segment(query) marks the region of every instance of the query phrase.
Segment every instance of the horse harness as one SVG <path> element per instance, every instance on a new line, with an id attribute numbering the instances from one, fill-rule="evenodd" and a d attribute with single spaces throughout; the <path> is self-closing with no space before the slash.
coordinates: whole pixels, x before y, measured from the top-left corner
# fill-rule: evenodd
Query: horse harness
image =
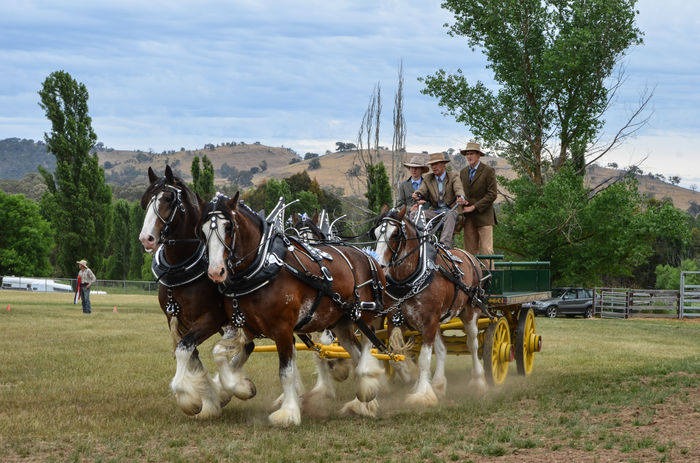
<path id="1" fill-rule="evenodd" d="M 198 239 L 190 239 L 170 240 L 166 239 L 178 211 L 185 214 L 185 205 L 182 199 L 182 189 L 165 183 L 164 188 L 174 191 L 175 197 L 170 214 L 167 219 L 161 216 L 156 205 L 157 193 L 152 197 L 147 206 L 152 208 L 157 217 L 163 224 L 160 233 L 158 243 L 162 244 L 154 255 L 151 265 L 151 271 L 156 278 L 156 282 L 167 287 L 167 298 L 165 313 L 179 319 L 181 308 L 180 304 L 174 299 L 172 288 L 189 284 L 205 275 L 208 265 L 206 253 L 206 245 Z M 195 243 L 199 243 L 194 252 L 183 261 L 175 264 L 168 263 L 165 256 L 165 245 L 174 245 L 180 243 Z"/>
<path id="2" fill-rule="evenodd" d="M 396 249 L 392 248 L 387 237 L 386 243 L 392 253 L 389 266 L 395 267 L 402 263 L 414 252 L 419 252 L 419 263 L 415 270 L 407 277 L 402 280 L 398 281 L 387 275 L 387 287 L 386 294 L 397 302 L 381 313 L 386 314 L 394 311 L 391 322 L 396 326 L 408 325 L 402 310 L 402 303 L 418 295 L 432 283 L 436 269 L 456 287 L 449 310 L 440 318 L 441 322 L 449 317 L 459 291 L 464 292 L 472 302 L 491 318 L 488 307 L 481 299 L 484 293 L 483 289 L 480 285 L 474 286 L 466 286 L 462 280 L 463 273 L 457 265 L 461 260 L 452 254 L 444 247 L 438 243 L 429 243 L 426 235 L 419 236 L 419 245 L 402 257 L 398 257 L 402 245 L 408 241 L 404 221 L 385 216 L 381 221 L 379 235 L 386 234 L 389 222 L 394 223 L 400 230 L 399 244 Z M 438 253 L 450 264 L 449 269 L 437 264 L 436 260 Z M 477 274 L 477 266 L 472 257 L 467 254 L 475 274 Z"/>
<path id="3" fill-rule="evenodd" d="M 358 283 L 355 269 L 346 255 L 338 248 L 332 245 L 328 245 L 341 256 L 353 274 L 354 284 L 353 301 L 345 301 L 340 294 L 332 289 L 333 277 L 323 262 L 324 259 L 332 261 L 333 257 L 327 253 L 308 244 L 302 239 L 284 235 L 270 225 L 270 219 L 261 218 L 263 228 L 260 243 L 252 252 L 258 251 L 253 262 L 240 271 L 234 271 L 247 256 L 242 257 L 235 262 L 230 259 L 233 255 L 236 229 L 232 230 L 232 244 L 228 247 L 218 231 L 218 220 L 225 218 L 221 211 L 212 211 L 208 216 L 210 226 L 229 252 L 226 264 L 229 270 L 227 280 L 219 285 L 219 290 L 223 295 L 232 299 L 233 308 L 232 323 L 239 328 L 247 327 L 253 333 L 238 305 L 238 298 L 255 292 L 274 280 L 282 269 L 317 291 L 317 295 L 311 307 L 305 316 L 297 322 L 294 331 L 298 331 L 310 322 L 323 297 L 327 297 L 337 304 L 342 310 L 378 348 L 386 350 L 384 345 L 360 318 L 362 310 L 381 310 L 383 306 L 382 298 L 383 290 L 376 264 L 367 256 L 371 271 L 371 278 L 364 282 Z M 370 284 L 375 302 L 360 301 L 359 289 Z M 305 256 L 318 267 L 318 274 L 310 271 L 300 258 L 299 253 Z M 299 335 L 303 342 L 312 348 L 313 344 L 307 335 Z M 291 265 L 285 261 L 288 254 L 295 259 L 297 265 Z"/>

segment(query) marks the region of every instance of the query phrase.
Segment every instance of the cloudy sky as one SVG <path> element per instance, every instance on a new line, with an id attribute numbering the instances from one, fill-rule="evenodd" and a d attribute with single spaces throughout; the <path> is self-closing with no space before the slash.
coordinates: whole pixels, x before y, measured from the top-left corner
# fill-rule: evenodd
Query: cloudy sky
<path id="1" fill-rule="evenodd" d="M 430 75 L 441 68 L 449 72 L 465 69 L 471 82 L 477 79 L 490 82 L 482 54 L 470 50 L 464 38 L 449 37 L 443 24 L 453 20 L 437 1 L 423 0 L 216 0 L 84 1 L 4 0 L 0 5 L 0 139 L 16 137 L 38 140 L 51 128 L 37 101 L 42 82 L 52 71 L 65 70 L 88 88 L 90 112 L 98 139 L 111 148 L 161 151 L 200 148 L 205 144 L 237 141 L 289 147 L 302 155 L 308 151 L 322 153 L 335 148 L 335 141 L 354 141 L 374 86 L 380 84 L 383 96 L 383 145 L 391 146 L 391 115 L 399 65 L 403 61 L 408 151 L 436 151 L 464 146 L 472 137 L 466 127 L 443 115 L 435 100 L 420 93 L 418 77 Z M 644 45 L 632 49 L 624 61 L 627 74 L 625 84 L 607 117 L 606 134 L 610 137 L 636 107 L 642 91 L 654 89 L 649 123 L 636 136 L 600 162 L 616 162 L 621 166 L 639 164 L 642 171 L 680 176 L 685 187 L 700 184 L 700 2 L 684 0 L 639 0 L 638 26 L 645 32 Z"/>

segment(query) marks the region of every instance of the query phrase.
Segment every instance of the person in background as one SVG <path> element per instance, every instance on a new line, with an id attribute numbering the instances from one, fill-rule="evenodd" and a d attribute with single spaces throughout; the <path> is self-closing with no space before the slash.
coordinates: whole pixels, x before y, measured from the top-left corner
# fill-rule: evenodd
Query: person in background
<path id="1" fill-rule="evenodd" d="M 405 205 L 412 212 L 416 210 L 418 206 L 417 201 L 411 196 L 420 186 L 423 180 L 422 175 L 428 172 L 429 169 L 421 155 L 415 155 L 408 162 L 402 163 L 409 171 L 411 175 L 408 179 L 400 183 L 398 191 L 397 200 L 395 207 L 399 209 Z"/>
<path id="2" fill-rule="evenodd" d="M 464 150 L 459 151 L 466 157 L 467 166 L 460 171 L 460 177 L 467 200 L 462 209 L 466 218 L 463 231 L 465 249 L 472 254 L 489 255 L 493 254 L 493 226 L 497 224 L 496 216 L 493 204 L 497 197 L 497 184 L 495 171 L 492 167 L 480 161 L 484 155 L 479 143 L 469 142 Z M 492 269 L 492 260 L 485 263 Z"/>
<path id="3" fill-rule="evenodd" d="M 425 212 L 425 216 L 428 221 L 444 211 L 445 213 L 440 239 L 440 244 L 449 250 L 452 246 L 452 240 L 457 217 L 460 211 L 452 208 L 457 204 L 463 204 L 465 199 L 462 184 L 458 173 L 446 171 L 446 165 L 451 161 L 442 153 L 432 153 L 427 163 L 432 171 L 424 176 L 422 184 L 411 196 L 420 204 L 425 204 L 426 200 L 433 206 Z"/>
<path id="4" fill-rule="evenodd" d="M 79 293 L 82 303 L 83 313 L 89 314 L 91 313 L 90 290 L 91 285 L 96 282 L 96 278 L 94 274 L 87 266 L 87 261 L 83 259 L 76 262 L 79 266 L 78 282 L 79 288 Z"/>

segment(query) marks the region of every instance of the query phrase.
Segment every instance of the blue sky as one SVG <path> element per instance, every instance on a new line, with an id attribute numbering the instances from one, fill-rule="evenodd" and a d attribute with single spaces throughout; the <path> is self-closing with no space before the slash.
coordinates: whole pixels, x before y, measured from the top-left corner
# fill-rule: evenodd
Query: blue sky
<path id="1" fill-rule="evenodd" d="M 334 150 L 336 141 L 354 142 L 373 87 L 380 83 L 383 99 L 382 144 L 391 146 L 391 118 L 399 64 L 403 60 L 408 151 L 436 151 L 464 146 L 471 138 L 468 128 L 443 115 L 435 100 L 420 93 L 419 77 L 429 75 L 441 68 L 453 73 L 458 67 L 468 72 L 469 80 L 491 81 L 480 51 L 471 51 L 464 38 L 448 36 L 443 24 L 453 19 L 436 1 L 419 0 L 289 1 L 231 0 L 177 1 L 80 1 L 4 0 L 0 5 L 0 139 L 16 137 L 40 140 L 51 127 L 38 104 L 38 92 L 44 79 L 53 71 L 64 70 L 88 87 L 90 112 L 98 139 L 111 148 L 161 151 L 199 148 L 208 143 L 242 141 L 289 147 L 300 153 Z M 700 185 L 700 20 L 700 2 L 677 0 L 640 0 L 638 26 L 645 32 L 644 45 L 632 49 L 625 59 L 626 81 L 606 119 L 605 135 L 611 136 L 636 106 L 642 90 L 655 88 L 649 122 L 636 137 L 605 157 L 600 163 L 617 162 L 621 167 L 636 163 L 646 172 L 681 176 L 683 186 Z"/>

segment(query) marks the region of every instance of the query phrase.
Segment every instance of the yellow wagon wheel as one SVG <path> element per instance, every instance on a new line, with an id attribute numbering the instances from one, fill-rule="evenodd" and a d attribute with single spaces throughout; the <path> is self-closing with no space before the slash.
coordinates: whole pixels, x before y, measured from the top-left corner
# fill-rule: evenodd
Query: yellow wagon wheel
<path id="1" fill-rule="evenodd" d="M 539 352 L 541 348 L 541 336 L 535 334 L 535 317 L 532 309 L 521 309 L 519 314 L 515 348 L 515 357 L 518 374 L 523 375 L 529 375 L 533 370 L 535 352 Z"/>
<path id="2" fill-rule="evenodd" d="M 487 327 L 484 338 L 483 353 L 483 361 L 485 372 L 485 376 L 488 383 L 493 386 L 502 384 L 507 376 L 509 363 L 513 358 L 513 347 L 511 343 L 510 330 L 507 321 L 504 317 L 500 317 L 497 322 L 491 324 Z"/>

